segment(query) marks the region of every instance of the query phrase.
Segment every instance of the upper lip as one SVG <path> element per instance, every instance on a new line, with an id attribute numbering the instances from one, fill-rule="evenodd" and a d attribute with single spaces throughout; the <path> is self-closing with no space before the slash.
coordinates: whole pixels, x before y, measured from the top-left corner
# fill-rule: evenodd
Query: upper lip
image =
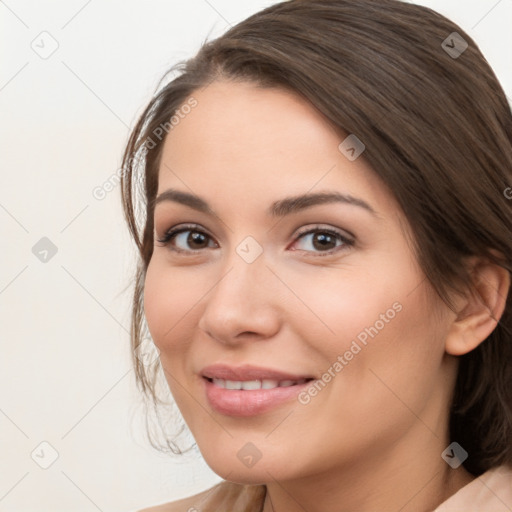
<path id="1" fill-rule="evenodd" d="M 201 376 L 212 379 L 215 378 L 236 381 L 267 380 L 286 381 L 284 380 L 298 381 L 304 379 L 312 379 L 312 376 L 304 374 L 294 374 L 274 369 L 248 365 L 244 365 L 235 367 L 222 364 L 215 364 L 204 367 L 201 372 Z"/>

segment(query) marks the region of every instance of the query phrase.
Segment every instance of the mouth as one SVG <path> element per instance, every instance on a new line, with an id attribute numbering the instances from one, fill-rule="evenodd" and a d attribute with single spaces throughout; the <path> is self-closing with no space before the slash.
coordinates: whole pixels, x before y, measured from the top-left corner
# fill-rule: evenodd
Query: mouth
<path id="1" fill-rule="evenodd" d="M 274 389 L 280 387 L 289 387 L 303 384 L 315 380 L 312 378 L 303 378 L 295 381 L 290 379 L 282 380 L 281 381 L 272 379 L 254 380 L 240 381 L 242 380 L 230 380 L 218 378 L 214 378 L 202 377 L 217 387 L 228 390 L 245 390 L 247 391 L 263 389 Z"/>
<path id="2" fill-rule="evenodd" d="M 201 372 L 206 398 L 212 409 L 223 415 L 245 417 L 261 414 L 277 407 L 289 404 L 315 378 L 310 375 L 295 375 L 283 371 L 247 365 L 238 367 L 231 367 L 224 365 L 213 365 L 205 368 Z"/>
<path id="3" fill-rule="evenodd" d="M 211 408 L 220 414 L 227 416 L 253 416 L 264 413 L 279 406 L 291 405 L 301 391 L 315 378 L 311 375 L 299 375 L 276 369 L 250 365 L 234 366 L 229 366 L 225 364 L 213 364 L 202 369 L 200 373 L 204 386 L 205 397 Z"/>
<path id="4" fill-rule="evenodd" d="M 207 379 L 230 382 L 254 382 L 258 381 L 262 383 L 266 381 L 268 386 L 270 382 L 289 382 L 296 383 L 305 380 L 315 378 L 311 375 L 305 374 L 294 374 L 284 371 L 269 368 L 254 366 L 253 365 L 231 366 L 224 364 L 215 364 L 204 367 L 201 372 L 201 376 Z"/>

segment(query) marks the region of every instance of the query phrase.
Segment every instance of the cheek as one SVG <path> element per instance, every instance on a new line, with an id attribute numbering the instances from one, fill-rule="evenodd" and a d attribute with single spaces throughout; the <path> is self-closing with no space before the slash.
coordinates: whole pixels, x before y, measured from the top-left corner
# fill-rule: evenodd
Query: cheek
<path id="1" fill-rule="evenodd" d="M 358 337 L 364 341 L 366 330 L 376 325 L 380 332 L 399 316 L 400 303 L 404 296 L 403 289 L 409 289 L 405 278 L 398 279 L 390 272 L 375 273 L 369 270 L 367 266 L 347 267 L 321 269 L 314 267 L 293 273 L 283 269 L 283 279 L 295 293 L 289 299 L 291 304 L 296 304 L 293 308 L 293 318 L 288 316 L 289 321 L 301 330 L 296 334 L 316 345 L 319 350 L 330 352 L 336 355 L 347 349 L 351 342 Z M 288 314 L 292 311 L 289 307 Z"/>
<path id="2" fill-rule="evenodd" d="M 362 381 L 367 381 L 369 369 L 373 369 L 401 387 L 405 387 L 407 378 L 414 379 L 421 374 L 428 379 L 428 373 L 435 373 L 443 353 L 443 327 L 431 314 L 432 298 L 426 294 L 427 285 L 419 268 L 405 250 L 402 254 L 397 254 L 360 266 L 320 269 L 312 268 L 309 274 L 302 272 L 300 276 L 289 272 L 283 277 L 300 299 L 294 314 L 294 319 L 289 318 L 296 328 L 297 335 L 308 342 L 316 355 L 316 359 L 327 371 L 337 360 L 338 356 L 346 354 L 347 368 L 343 367 L 345 385 L 358 388 Z"/>
<path id="3" fill-rule="evenodd" d="M 178 349 L 183 339 L 182 335 L 185 327 L 194 313 L 193 309 L 204 292 L 198 280 L 190 279 L 190 274 L 174 269 L 170 271 L 158 256 L 152 259 L 148 267 L 144 287 L 144 310 L 149 330 L 156 345 L 162 353 Z"/>
<path id="4" fill-rule="evenodd" d="M 431 308 L 424 283 L 412 292 L 410 288 L 401 285 L 393 288 L 391 293 L 385 293 L 385 287 L 379 294 L 375 292 L 371 298 L 371 303 L 367 304 L 368 314 L 353 321 L 347 316 L 347 322 L 351 322 L 352 336 L 344 342 L 348 344 L 354 341 L 361 349 L 351 360 L 344 370 L 344 381 L 339 380 L 337 385 L 343 385 L 343 393 L 358 398 L 351 404 L 357 416 L 371 422 L 372 414 L 377 414 L 384 423 L 387 413 L 404 421 L 411 420 L 410 410 L 422 411 L 443 377 L 442 366 L 446 325 L 435 320 L 430 312 Z M 440 398 L 442 393 L 438 388 Z"/>

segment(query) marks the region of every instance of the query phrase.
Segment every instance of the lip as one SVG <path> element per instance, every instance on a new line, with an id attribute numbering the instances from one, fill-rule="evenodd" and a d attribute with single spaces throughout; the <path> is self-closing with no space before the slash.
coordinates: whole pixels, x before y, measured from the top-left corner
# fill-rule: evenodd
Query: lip
<path id="1" fill-rule="evenodd" d="M 295 398 L 302 390 L 310 384 L 311 380 L 303 383 L 284 387 L 278 387 L 271 389 L 239 390 L 230 390 L 219 387 L 209 380 L 214 378 L 239 381 L 260 380 L 270 379 L 280 381 L 287 380 L 298 381 L 304 379 L 315 379 L 309 375 L 298 375 L 271 369 L 247 365 L 236 367 L 230 367 L 226 365 L 212 365 L 204 368 L 201 372 L 206 397 L 211 407 L 220 414 L 239 417 L 249 417 L 264 413 L 288 402 Z"/>
<path id="2" fill-rule="evenodd" d="M 264 413 L 295 398 L 303 389 L 310 385 L 311 381 L 286 387 L 279 387 L 271 389 L 243 390 L 229 390 L 217 386 L 212 382 L 203 377 L 203 381 L 205 388 L 205 393 L 210 406 L 219 413 L 227 416 L 248 417 Z"/>
<path id="3" fill-rule="evenodd" d="M 303 374 L 292 374 L 278 370 L 250 365 L 245 365 L 234 367 L 223 364 L 215 364 L 204 367 L 200 373 L 203 377 L 239 381 L 262 380 L 266 379 L 282 381 L 287 380 L 297 381 L 304 379 L 310 379 L 315 378 L 311 375 Z"/>

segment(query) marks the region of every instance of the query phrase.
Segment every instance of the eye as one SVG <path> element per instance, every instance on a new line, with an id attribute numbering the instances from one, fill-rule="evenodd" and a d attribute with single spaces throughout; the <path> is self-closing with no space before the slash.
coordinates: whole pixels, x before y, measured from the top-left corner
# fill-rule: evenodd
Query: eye
<path id="1" fill-rule="evenodd" d="M 302 245 L 302 247 L 291 249 L 317 253 L 316 256 L 326 256 L 350 247 L 354 245 L 355 241 L 342 233 L 331 228 L 323 228 L 318 226 L 299 233 L 293 245 Z M 162 238 L 156 240 L 163 246 L 169 246 L 170 250 L 191 255 L 198 254 L 201 250 L 211 248 L 218 248 L 218 244 L 213 241 L 212 237 L 196 225 L 181 225 L 183 226 L 173 228 L 167 231 Z"/>
<path id="2" fill-rule="evenodd" d="M 188 253 L 194 254 L 201 250 L 213 246 L 209 245 L 209 241 L 213 242 L 210 236 L 195 225 L 188 225 L 175 228 L 168 230 L 161 239 L 156 240 L 164 246 L 171 245 L 170 249 L 177 252 Z M 214 242 L 213 247 L 218 247 Z"/>
<path id="3" fill-rule="evenodd" d="M 315 252 L 319 253 L 318 256 L 330 255 L 339 250 L 346 249 L 354 245 L 354 240 L 348 237 L 339 231 L 329 228 L 315 227 L 299 234 L 297 241 L 294 245 L 302 243 L 302 248 L 298 249 L 310 252 Z"/>

